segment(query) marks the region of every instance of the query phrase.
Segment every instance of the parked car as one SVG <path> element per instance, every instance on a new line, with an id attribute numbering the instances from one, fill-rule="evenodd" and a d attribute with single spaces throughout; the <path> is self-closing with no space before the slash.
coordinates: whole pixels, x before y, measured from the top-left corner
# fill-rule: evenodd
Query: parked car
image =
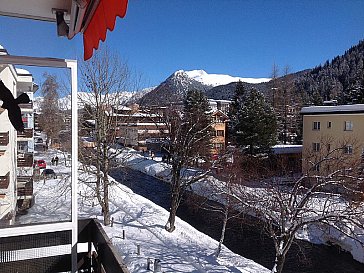
<path id="1" fill-rule="evenodd" d="M 54 170 L 52 169 L 44 169 L 42 173 L 42 176 L 45 178 L 56 179 L 57 177 L 57 176 Z"/>
<path id="2" fill-rule="evenodd" d="M 43 143 L 43 139 L 39 137 L 35 139 L 35 143 Z"/>
<path id="3" fill-rule="evenodd" d="M 37 167 L 41 169 L 45 169 L 46 168 L 46 164 L 45 160 L 39 159 L 41 160 L 35 160 L 35 167 Z"/>

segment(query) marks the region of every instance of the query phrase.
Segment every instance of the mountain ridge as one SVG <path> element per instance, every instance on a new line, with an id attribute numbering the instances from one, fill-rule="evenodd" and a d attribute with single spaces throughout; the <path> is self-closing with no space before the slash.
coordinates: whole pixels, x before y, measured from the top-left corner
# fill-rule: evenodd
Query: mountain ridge
<path id="1" fill-rule="evenodd" d="M 177 101 L 181 101 L 189 90 L 196 89 L 204 91 L 209 98 L 217 98 L 214 94 L 208 91 L 220 86 L 225 86 L 240 80 L 249 86 L 259 84 L 270 82 L 270 78 L 251 78 L 235 77 L 223 74 L 208 74 L 205 70 L 192 70 L 190 71 L 178 70 L 173 73 L 157 87 L 138 100 L 138 103 L 145 106 L 150 105 L 163 105 L 172 103 Z"/>

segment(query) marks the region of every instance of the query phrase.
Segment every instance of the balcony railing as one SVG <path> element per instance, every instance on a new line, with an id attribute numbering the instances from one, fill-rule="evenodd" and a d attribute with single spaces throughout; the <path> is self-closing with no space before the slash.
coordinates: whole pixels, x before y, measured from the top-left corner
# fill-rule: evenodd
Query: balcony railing
<path id="1" fill-rule="evenodd" d="M 26 196 L 32 196 L 33 194 L 33 188 L 18 188 L 17 192 L 17 196 L 21 197 Z"/>
<path id="2" fill-rule="evenodd" d="M 90 258 L 94 259 L 93 264 L 99 265 L 94 269 L 96 273 L 102 272 L 113 273 L 130 273 L 126 266 L 123 260 L 117 253 L 114 247 L 102 227 L 101 224 L 93 219 L 78 220 L 78 227 L 79 231 L 78 238 L 78 243 L 89 243 L 90 248 L 92 243 L 96 250 L 96 255 Z M 83 269 L 87 272 L 91 272 L 93 268 L 87 260 L 82 258 L 78 261 L 79 269 Z M 86 252 L 82 256 L 79 252 L 79 257 L 88 257 Z"/>
<path id="3" fill-rule="evenodd" d="M 29 182 L 33 183 L 33 179 L 32 176 L 17 176 L 17 183 L 31 183 Z"/>
<path id="4" fill-rule="evenodd" d="M 31 176 L 18 176 L 17 178 L 18 182 L 17 195 L 20 196 L 32 196 L 33 194 L 33 180 Z M 23 183 L 21 182 L 26 182 L 25 185 L 21 186 L 19 186 L 19 183 Z"/>
<path id="5" fill-rule="evenodd" d="M 10 175 L 9 171 L 5 176 L 0 176 L 0 189 L 7 189 L 9 185 L 10 181 L 9 175 Z"/>
<path id="6" fill-rule="evenodd" d="M 9 142 L 9 132 L 5 132 L 7 133 L 0 133 L 0 146 L 7 146 Z"/>
<path id="7" fill-rule="evenodd" d="M 24 129 L 24 132 L 18 132 L 17 137 L 20 138 L 33 138 L 33 128 L 28 128 Z"/>
<path id="8" fill-rule="evenodd" d="M 19 104 L 19 107 L 22 109 L 33 109 L 33 102 L 29 102 L 31 103 L 21 104 Z"/>
<path id="9" fill-rule="evenodd" d="M 71 272 L 71 254 L 65 254 L 63 246 L 71 244 L 71 231 L 67 231 L 46 232 L 16 236 L 11 236 L 0 238 L 0 245 L 1 253 L 0 258 L 1 272 Z M 121 257 L 120 257 L 100 224 L 93 219 L 78 220 L 78 243 L 87 243 L 89 249 L 84 252 L 77 252 L 77 268 L 78 272 L 92 272 L 99 273 L 103 272 L 112 273 L 129 273 L 129 271 Z M 24 259 L 21 255 L 18 254 L 19 250 L 32 253 L 28 259 Z M 45 255 L 41 252 L 33 250 L 37 248 L 41 248 L 50 251 L 51 255 Z"/>
<path id="10" fill-rule="evenodd" d="M 17 161 L 17 166 L 20 167 L 32 167 L 33 165 L 33 154 L 18 154 Z"/>

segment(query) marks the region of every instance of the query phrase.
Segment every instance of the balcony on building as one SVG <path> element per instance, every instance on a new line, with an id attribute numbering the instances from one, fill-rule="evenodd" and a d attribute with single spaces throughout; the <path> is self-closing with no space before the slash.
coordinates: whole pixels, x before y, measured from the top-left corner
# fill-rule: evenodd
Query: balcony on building
<path id="1" fill-rule="evenodd" d="M 0 146 L 7 146 L 9 142 L 9 132 L 4 132 L 0 133 Z"/>
<path id="2" fill-rule="evenodd" d="M 20 107 L 22 111 L 25 110 L 29 110 L 33 111 L 33 102 L 31 101 L 32 102 L 21 104 L 19 104 L 19 108 Z"/>
<path id="3" fill-rule="evenodd" d="M 33 137 L 33 128 L 26 128 L 25 127 L 24 132 L 18 132 L 17 135 L 18 139 L 21 138 L 32 139 Z"/>
<path id="4" fill-rule="evenodd" d="M 22 199 L 28 197 L 32 197 L 33 193 L 33 180 L 32 176 L 18 176 L 17 179 L 17 193 L 18 199 Z"/>
<path id="5" fill-rule="evenodd" d="M 9 171 L 5 176 L 0 176 L 0 190 L 7 190 L 9 186 L 10 180 L 9 175 L 10 175 Z"/>
<path id="6" fill-rule="evenodd" d="M 17 166 L 20 167 L 32 167 L 33 165 L 33 154 L 31 153 L 19 153 L 17 157 Z"/>

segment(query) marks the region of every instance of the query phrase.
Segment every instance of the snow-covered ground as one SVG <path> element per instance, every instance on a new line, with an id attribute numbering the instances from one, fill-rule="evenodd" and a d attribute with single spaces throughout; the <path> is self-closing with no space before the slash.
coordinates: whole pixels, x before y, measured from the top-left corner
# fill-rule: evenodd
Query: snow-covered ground
<path id="1" fill-rule="evenodd" d="M 354 259 L 364 264 L 364 232 L 355 228 L 356 237 L 361 243 L 350 237 L 344 235 L 340 232 L 332 228 L 323 228 L 322 226 L 312 225 L 302 230 L 299 230 L 296 235 L 297 239 L 308 241 L 315 244 L 334 244 L 338 245 L 343 249 L 351 253 Z M 170 180 L 170 172 L 167 164 L 146 159 L 134 151 L 129 149 L 130 157 L 129 155 L 127 165 L 131 168 L 135 169 L 152 176 L 168 181 Z M 205 188 L 208 183 L 215 183 L 214 178 L 209 177 L 200 183 L 193 184 L 193 190 L 199 194 L 208 195 L 209 193 L 208 189 Z M 327 202 L 326 198 L 322 200 L 317 200 L 316 205 L 317 207 L 322 202 Z M 257 187 L 253 190 L 259 190 Z M 155 160 L 160 160 L 160 157 Z"/>
<path id="2" fill-rule="evenodd" d="M 195 229 L 187 223 L 178 218 L 176 220 L 176 230 L 172 233 L 165 231 L 164 226 L 168 217 L 168 212 L 145 198 L 134 193 L 128 188 L 115 182 L 110 188 L 111 214 L 114 219 L 114 227 L 104 227 L 106 232 L 111 239 L 117 250 L 123 258 L 131 272 L 147 272 L 147 258 L 160 259 L 163 272 L 214 272 L 218 273 L 231 272 L 257 273 L 270 271 L 255 262 L 240 256 L 223 247 L 221 254 L 217 259 L 213 255 L 217 247 L 218 242 Z M 48 166 L 55 170 L 58 175 L 57 179 L 40 180 L 34 182 L 35 205 L 26 214 L 18 218 L 19 223 L 28 223 L 58 221 L 67 220 L 70 216 L 70 181 L 69 176 L 70 168 L 65 166 L 61 154 L 57 154 L 60 159 L 58 166 Z M 90 186 L 80 180 L 95 180 L 92 176 L 80 173 L 79 186 L 78 190 L 79 218 L 97 218 L 102 222 L 101 210 L 95 199 L 88 197 L 91 190 Z M 127 163 L 134 168 L 156 176 L 167 176 L 167 166 L 163 163 L 149 160 L 131 151 Z M 57 151 L 50 151 L 46 154 L 39 154 L 38 158 L 46 159 L 48 165 Z M 137 254 L 137 246 L 140 246 L 140 255 Z M 121 238 L 124 229 L 125 239 Z"/>

